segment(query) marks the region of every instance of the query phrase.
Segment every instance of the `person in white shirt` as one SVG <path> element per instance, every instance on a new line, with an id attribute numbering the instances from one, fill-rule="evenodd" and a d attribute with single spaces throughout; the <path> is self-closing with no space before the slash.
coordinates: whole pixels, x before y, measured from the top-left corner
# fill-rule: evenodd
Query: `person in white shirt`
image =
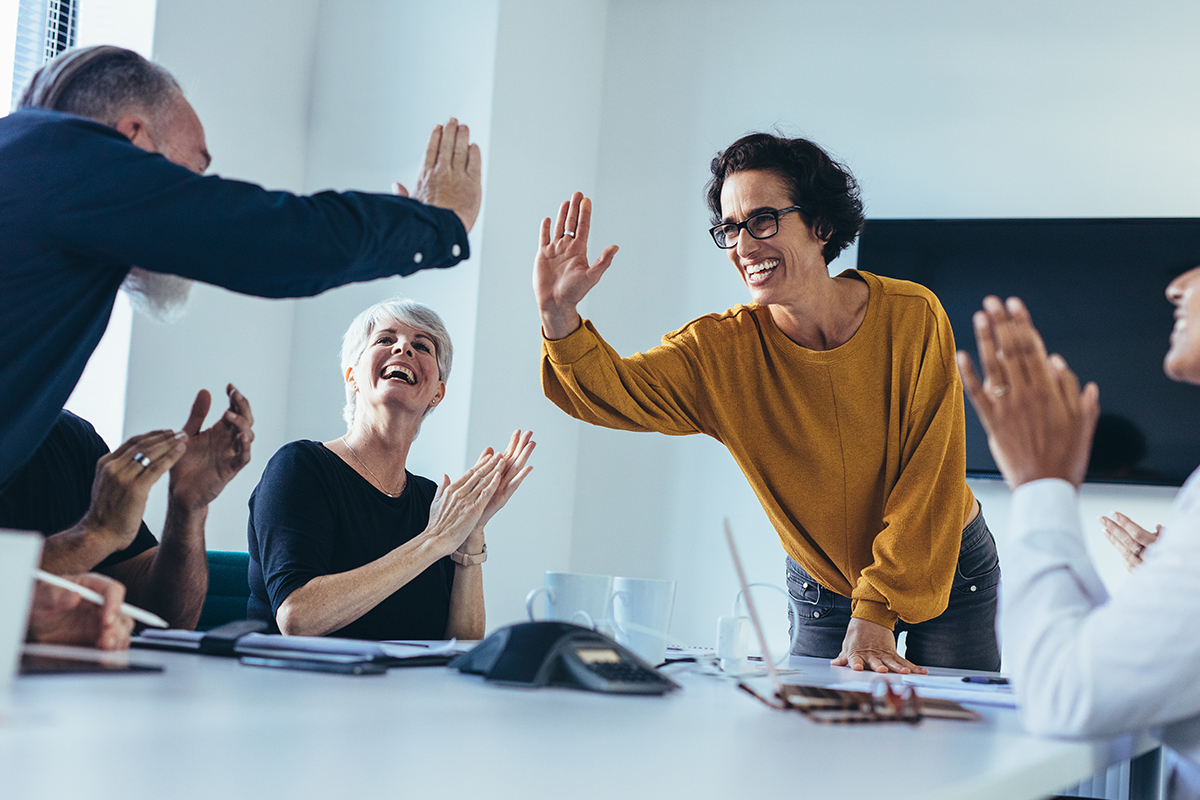
<path id="1" fill-rule="evenodd" d="M 1153 548 L 1132 541 L 1125 544 L 1141 563 L 1113 596 L 1108 594 L 1086 553 L 1077 504 L 1077 488 L 1083 481 L 1099 409 L 1099 390 L 1093 382 L 1082 388 L 1062 357 L 1048 354 L 1025 306 L 1016 298 L 988 297 L 973 318 L 983 378 L 963 351 L 957 355 L 965 389 L 988 434 L 989 446 L 1013 494 L 1003 596 L 1002 635 L 1025 727 L 1038 734 L 1075 737 L 1106 736 L 1161 726 L 1161 741 L 1176 753 L 1168 787 L 1171 798 L 1200 797 L 1200 637 L 1193 628 L 1200 617 L 1200 469 L 1193 473 L 1179 493 Z M 1177 311 L 1163 370 L 1172 379 L 1200 385 L 1200 267 L 1176 277 L 1165 293 Z"/>

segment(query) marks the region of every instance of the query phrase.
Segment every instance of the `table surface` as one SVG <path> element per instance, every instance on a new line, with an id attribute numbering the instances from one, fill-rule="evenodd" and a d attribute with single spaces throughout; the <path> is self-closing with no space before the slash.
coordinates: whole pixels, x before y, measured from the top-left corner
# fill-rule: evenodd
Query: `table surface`
<path id="1" fill-rule="evenodd" d="M 792 712 L 771 710 L 720 678 L 668 668 L 684 689 L 659 698 L 616 696 L 561 689 L 503 688 L 446 668 L 397 668 L 382 676 L 351 676 L 243 666 L 233 659 L 156 651 L 131 651 L 132 662 L 164 665 L 165 673 L 22 677 L 16 682 L 9 711 L 0 721 L 0 795 L 6 798 L 412 797 L 431 796 L 506 798 L 715 797 L 885 797 L 889 799 L 1040 798 L 1153 746 L 1145 737 L 1095 742 L 1048 741 L 1024 734 L 1013 710 L 978 706 L 984 722 L 926 720 L 918 725 L 820 725 Z M 792 658 L 790 682 L 823 684 L 863 677 L 817 659 Z"/>

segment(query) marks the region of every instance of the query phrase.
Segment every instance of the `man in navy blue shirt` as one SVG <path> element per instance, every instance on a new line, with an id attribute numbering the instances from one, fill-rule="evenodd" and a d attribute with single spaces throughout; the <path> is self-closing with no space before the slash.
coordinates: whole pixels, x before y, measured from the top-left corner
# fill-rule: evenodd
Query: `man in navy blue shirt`
<path id="1" fill-rule="evenodd" d="M 118 291 L 135 265 L 135 276 L 174 275 L 262 297 L 306 297 L 346 283 L 453 265 L 468 257 L 467 235 L 477 216 L 481 198 L 479 150 L 455 119 L 435 128 L 412 199 L 397 185 L 399 196 L 326 192 L 304 197 L 203 174 L 211 160 L 200 121 L 169 73 L 129 50 L 102 46 L 68 52 L 38 71 L 14 113 L 0 120 L 0 467 L 0 490 L 49 432 L 106 327 Z"/>

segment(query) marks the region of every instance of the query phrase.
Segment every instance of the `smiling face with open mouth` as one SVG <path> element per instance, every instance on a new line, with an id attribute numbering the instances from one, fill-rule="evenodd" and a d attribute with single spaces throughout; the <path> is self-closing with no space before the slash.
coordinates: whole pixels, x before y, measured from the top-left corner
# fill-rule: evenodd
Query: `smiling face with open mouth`
<path id="1" fill-rule="evenodd" d="M 405 409 L 423 415 L 444 396 L 445 386 L 439 375 L 434 339 L 426 332 L 395 320 L 384 320 L 373 326 L 366 348 L 355 365 L 347 370 L 346 380 L 353 382 L 357 389 L 359 410 L 374 414 L 385 408 Z"/>
<path id="2" fill-rule="evenodd" d="M 797 301 L 804 290 L 804 282 L 816 271 L 822 278 L 829 275 L 822 251 L 825 242 L 817 237 L 799 213 L 789 212 L 778 216 L 777 232 L 767 238 L 757 239 L 744 229 L 739 231 L 736 246 L 726 251 L 749 290 L 753 301 L 765 305 L 776 303 L 790 304 Z M 740 223 L 759 214 L 786 209 L 797 204 L 790 195 L 785 181 L 773 172 L 762 170 L 746 170 L 732 174 L 725 180 L 721 193 L 722 220 L 726 222 Z"/>
<path id="3" fill-rule="evenodd" d="M 1175 321 L 1170 337 L 1170 348 L 1164 359 L 1164 371 L 1172 380 L 1200 384 L 1200 267 L 1196 267 L 1176 277 L 1167 288 L 1166 297 L 1175 307 L 1174 317 Z"/>

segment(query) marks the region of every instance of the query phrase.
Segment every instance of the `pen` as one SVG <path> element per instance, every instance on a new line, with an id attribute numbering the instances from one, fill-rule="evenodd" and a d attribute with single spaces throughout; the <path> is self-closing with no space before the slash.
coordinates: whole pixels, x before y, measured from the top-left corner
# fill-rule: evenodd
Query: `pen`
<path id="1" fill-rule="evenodd" d="M 34 572 L 38 579 L 46 583 L 71 591 L 88 601 L 100 605 L 104 605 L 104 598 L 97 592 L 56 575 L 39 569 Z M 122 603 L 120 610 L 131 618 L 150 626 L 162 628 L 170 628 L 169 624 L 160 617 L 150 612 L 127 603 Z"/>
<path id="2" fill-rule="evenodd" d="M 991 685 L 1009 685 L 1009 680 L 1003 677 L 981 676 L 962 677 L 962 681 L 967 683 Z"/>

